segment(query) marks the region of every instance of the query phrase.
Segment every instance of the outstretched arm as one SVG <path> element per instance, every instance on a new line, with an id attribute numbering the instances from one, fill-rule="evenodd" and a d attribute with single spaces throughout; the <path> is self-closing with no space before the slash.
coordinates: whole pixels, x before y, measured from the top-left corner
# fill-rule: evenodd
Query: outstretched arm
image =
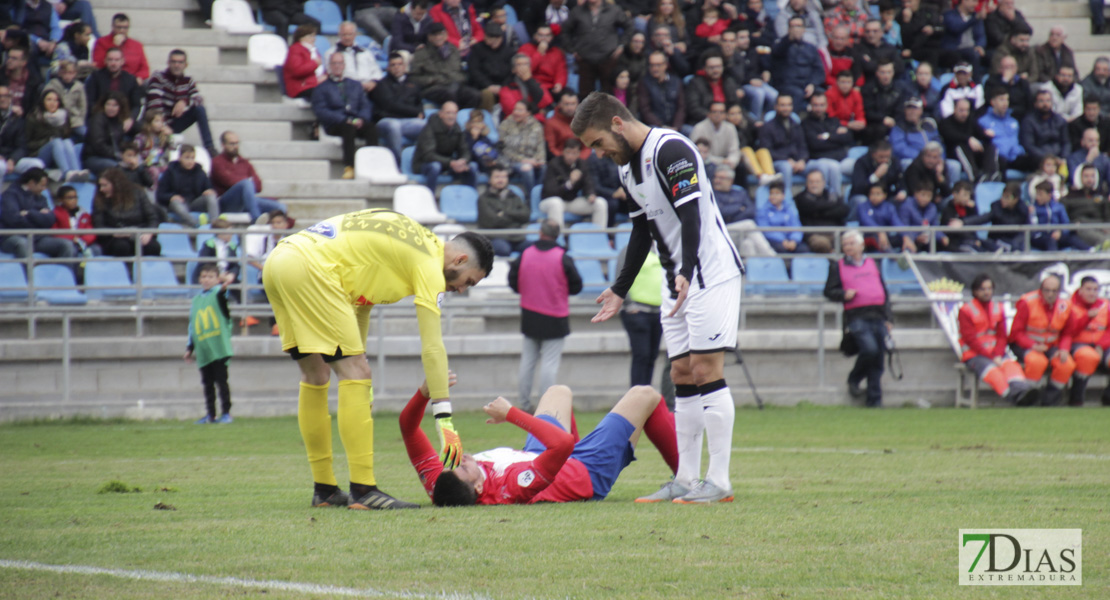
<path id="1" fill-rule="evenodd" d="M 574 448 L 574 439 L 571 434 L 552 424 L 537 418 L 515 407 L 503 398 L 499 397 L 482 408 L 491 417 L 486 421 L 491 424 L 509 422 L 531 434 L 547 448 L 533 463 L 538 475 L 549 485 L 569 458 Z"/>

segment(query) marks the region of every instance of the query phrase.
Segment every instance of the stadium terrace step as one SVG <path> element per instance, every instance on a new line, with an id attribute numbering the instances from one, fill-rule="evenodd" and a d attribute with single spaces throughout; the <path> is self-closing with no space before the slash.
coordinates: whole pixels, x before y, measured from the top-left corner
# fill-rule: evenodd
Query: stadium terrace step
<path id="1" fill-rule="evenodd" d="M 372 197 L 381 197 L 380 193 L 372 194 L 371 185 L 365 181 L 341 180 L 316 181 L 312 180 L 285 179 L 281 180 L 265 180 L 263 195 L 272 196 L 280 198 L 299 198 L 306 199 L 323 198 L 364 199 Z"/>
<path id="2" fill-rule="evenodd" d="M 298 226 L 303 225 L 308 226 L 331 217 L 368 208 L 387 206 L 359 199 L 334 199 L 328 198 L 306 199 L 282 198 L 289 211 L 297 220 Z"/>
<path id="3" fill-rule="evenodd" d="M 279 142 L 289 140 L 294 134 L 293 124 L 287 121 L 228 121 L 209 119 L 210 129 L 214 138 L 218 138 L 221 132 L 230 130 L 238 133 L 241 139 L 264 140 Z M 185 133 L 185 138 L 188 143 L 196 144 L 200 142 L 200 135 L 197 127 L 190 127 Z M 253 159 L 244 150 L 243 155 Z"/>
<path id="4" fill-rule="evenodd" d="M 203 28 L 180 28 L 158 27 L 140 32 L 132 30 L 133 36 L 145 44 L 155 44 L 162 46 L 213 46 L 223 48 L 247 49 L 250 34 L 232 34 L 223 29 Z M 190 65 L 195 64 L 190 56 Z"/>
<path id="5" fill-rule="evenodd" d="M 199 67 L 206 65 L 221 65 L 221 49 L 216 46 L 197 46 L 191 45 L 187 46 L 167 45 L 144 43 L 144 47 L 148 63 L 152 72 L 165 69 L 170 51 L 176 49 L 184 50 L 187 54 L 190 64 Z M 235 52 L 232 48 L 228 52 Z"/>
<path id="6" fill-rule="evenodd" d="M 196 67 L 190 66 L 186 73 L 198 82 L 229 83 L 276 84 L 276 75 L 271 71 L 267 71 L 258 65 L 213 65 Z"/>
<path id="7" fill-rule="evenodd" d="M 249 121 L 253 120 L 268 121 L 285 121 L 308 122 L 314 121 L 315 118 L 311 110 L 284 103 L 231 103 L 222 101 L 208 106 L 208 115 L 210 119 L 230 121 Z M 299 155 L 298 157 L 313 158 L 307 156 Z M 339 157 L 338 152 L 335 157 Z"/>
<path id="8" fill-rule="evenodd" d="M 98 8 L 110 14 L 117 12 L 129 12 L 139 9 L 150 9 L 155 2 L 158 10 L 185 11 L 200 11 L 196 0 L 97 0 L 96 4 Z M 103 27 L 104 32 L 110 25 L 110 21 L 106 21 Z M 99 23 L 100 16 L 98 11 L 94 11 Z"/>
<path id="9" fill-rule="evenodd" d="M 341 149 L 339 145 L 316 141 L 288 141 L 280 142 L 252 140 L 241 136 L 241 154 L 253 160 L 261 158 L 272 159 L 317 159 L 340 160 L 341 156 Z M 214 136 L 219 134 L 214 131 Z"/>
<path id="10" fill-rule="evenodd" d="M 130 30 L 129 35 L 146 44 L 152 41 L 145 31 L 170 28 L 183 29 L 185 22 L 184 15 L 185 9 L 164 8 L 161 4 L 162 0 L 153 0 L 146 3 L 144 8 L 130 8 L 123 10 L 114 7 L 110 8 L 102 6 L 100 2 L 95 2 L 93 12 L 102 35 L 108 35 L 111 31 L 112 16 L 119 12 L 125 12 L 130 20 Z"/>
<path id="11" fill-rule="evenodd" d="M 318 179 L 325 180 L 331 178 L 331 167 L 328 160 L 284 160 L 262 159 L 251 159 L 251 163 L 263 181 L 268 181 L 295 175 L 300 179 L 307 180 L 314 180 Z"/>
<path id="12" fill-rule="evenodd" d="M 209 110 L 222 103 L 249 103 L 257 100 L 257 94 L 255 86 L 251 84 L 233 83 L 216 83 L 198 82 L 198 90 L 205 99 L 206 105 Z"/>

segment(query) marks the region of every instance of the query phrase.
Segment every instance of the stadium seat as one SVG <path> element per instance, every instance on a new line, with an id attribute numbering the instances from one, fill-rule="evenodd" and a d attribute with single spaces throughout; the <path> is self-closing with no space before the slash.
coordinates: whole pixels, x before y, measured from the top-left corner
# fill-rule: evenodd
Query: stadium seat
<path id="1" fill-rule="evenodd" d="M 393 210 L 409 217 L 424 225 L 437 225 L 447 221 L 447 216 L 440 212 L 431 191 L 426 186 L 406 184 L 396 188 L 393 198 Z"/>
<path id="2" fill-rule="evenodd" d="M 510 4 L 506 4 L 502 7 L 506 10 L 506 24 L 511 27 L 512 26 L 519 22 L 518 16 L 514 8 Z"/>
<path id="3" fill-rule="evenodd" d="M 539 240 L 539 234 L 538 232 L 542 224 L 538 222 L 533 222 L 526 225 L 524 229 L 535 231 L 535 233 L 529 233 L 525 235 L 525 241 L 530 244 L 534 243 Z"/>
<path id="4" fill-rule="evenodd" d="M 35 266 L 32 273 L 33 281 L 36 288 L 35 297 L 36 301 L 44 301 L 52 305 L 86 305 L 88 300 L 86 295 L 76 289 L 76 282 L 73 271 L 69 266 L 58 264 L 45 264 Z M 59 289 L 37 289 L 42 287 Z"/>
<path id="5" fill-rule="evenodd" d="M 272 70 L 284 64 L 289 49 L 285 39 L 278 35 L 270 33 L 260 33 L 251 36 L 248 41 L 248 63 L 262 66 L 268 70 Z"/>
<path id="6" fill-rule="evenodd" d="M 510 270 L 510 261 L 499 257 L 494 260 L 491 272 L 484 278 L 477 283 L 475 287 L 498 287 L 509 288 L 508 278 Z"/>
<path id="7" fill-rule="evenodd" d="M 405 184 L 409 179 L 399 171 L 394 155 L 388 148 L 377 146 L 366 146 L 359 149 L 355 155 L 355 179 L 364 179 L 373 184 L 390 185 Z"/>
<path id="8" fill-rule="evenodd" d="M 795 284 L 797 291 L 813 296 L 821 296 L 824 290 L 829 268 L 829 262 L 826 258 L 812 257 L 800 257 L 792 259 L 791 270 L 792 280 Z"/>
<path id="9" fill-rule="evenodd" d="M 852 158 L 857 159 L 861 158 L 868 153 L 868 146 L 855 146 L 848 149 L 847 158 Z"/>
<path id="10" fill-rule="evenodd" d="M 261 271 L 252 265 L 248 263 L 247 268 L 247 275 L 243 282 L 246 287 L 248 284 L 250 288 L 247 297 L 249 303 L 258 304 L 263 304 L 267 302 L 267 298 L 261 284 Z"/>
<path id="11" fill-rule="evenodd" d="M 538 184 L 532 187 L 530 194 L 530 206 L 532 211 L 531 216 L 531 221 L 536 221 L 544 218 L 545 214 L 540 210 L 539 206 L 542 199 L 542 184 Z"/>
<path id="12" fill-rule="evenodd" d="M 478 219 L 478 194 L 474 187 L 460 185 L 446 185 L 440 192 L 439 205 L 441 210 L 448 218 L 460 223 L 476 223 Z"/>
<path id="13" fill-rule="evenodd" d="M 881 274 L 888 290 L 891 294 L 900 295 L 924 295 L 921 287 L 911 269 L 901 267 L 897 259 L 888 258 L 884 258 L 881 265 Z"/>
<path id="14" fill-rule="evenodd" d="M 615 270 L 618 252 L 610 247 L 608 235 L 598 230 L 594 224 L 582 222 L 571 225 L 567 236 L 568 254 L 578 262 L 587 259 L 595 259 L 606 264 L 606 270 L 611 276 Z"/>
<path id="15" fill-rule="evenodd" d="M 441 241 L 445 242 L 457 235 L 461 234 L 467 230 L 465 226 L 454 223 L 445 223 L 433 226 L 432 228 L 432 233 L 436 235 Z"/>
<path id="16" fill-rule="evenodd" d="M 410 181 L 421 184 L 425 183 L 425 179 L 423 175 L 413 171 L 413 161 L 415 150 L 415 146 L 410 146 L 402 149 L 401 173 Z M 441 174 L 436 183 L 450 183 L 451 180 L 450 175 Z"/>
<path id="17" fill-rule="evenodd" d="M 190 290 L 179 283 L 175 274 L 172 263 L 158 260 L 144 260 L 138 263 L 134 284 L 142 286 L 142 297 L 147 298 L 181 298 L 190 296 Z"/>
<path id="18" fill-rule="evenodd" d="M 90 260 L 85 263 L 84 280 L 86 288 L 86 294 L 90 300 L 136 300 L 136 291 L 128 273 L 128 267 L 124 262 L 117 260 Z"/>
<path id="19" fill-rule="evenodd" d="M 256 22 L 252 13 L 249 3 L 244 0 L 216 0 L 212 5 L 212 24 L 214 28 L 223 29 L 233 34 L 256 34 L 264 32 L 263 27 Z"/>
<path id="20" fill-rule="evenodd" d="M 618 231 L 615 236 L 615 250 L 619 253 L 628 243 L 631 235 L 632 225 L 631 223 L 626 223 L 618 226 Z"/>
<path id="21" fill-rule="evenodd" d="M 319 20 L 321 24 L 320 32 L 325 35 L 337 35 L 340 23 L 343 21 L 342 13 L 337 4 L 331 0 L 309 0 L 303 4 L 305 14 Z M 322 35 L 317 39 L 322 39 Z"/>
<path id="22" fill-rule="evenodd" d="M 322 60 L 332 46 L 331 42 L 327 38 L 322 35 L 318 35 L 316 38 L 315 45 L 320 56 Z"/>
<path id="23" fill-rule="evenodd" d="M 979 214 L 988 214 L 993 203 L 1001 198 L 1003 192 L 1006 184 L 1002 182 L 983 182 L 976 185 L 975 190 L 975 196 L 976 206 Z M 976 235 L 981 239 L 987 239 L 987 230 L 979 230 Z"/>
<path id="24" fill-rule="evenodd" d="M 471 109 L 467 108 L 458 110 L 457 122 L 460 128 L 464 128 L 470 117 L 473 110 L 482 110 L 483 120 L 490 131 L 488 135 L 490 141 L 495 143 L 499 141 L 497 126 L 494 121 L 492 115 L 487 111 L 480 109 Z"/>
<path id="25" fill-rule="evenodd" d="M 97 186 L 95 182 L 81 182 L 79 183 L 69 183 L 69 185 L 74 188 L 78 195 L 78 205 L 82 211 L 92 214 L 94 200 L 97 190 Z"/>
<path id="26" fill-rule="evenodd" d="M 798 287 L 790 281 L 783 259 L 778 257 L 749 257 L 746 263 L 746 277 L 747 283 L 746 288 L 749 294 L 762 295 L 790 295 L 796 293 Z"/>
<path id="27" fill-rule="evenodd" d="M 605 277 L 599 261 L 590 259 L 575 260 L 576 268 L 581 276 L 583 283 L 583 289 L 578 295 L 588 297 L 595 296 L 599 294 L 609 287 L 610 283 Z"/>
<path id="28" fill-rule="evenodd" d="M 0 302 L 25 302 L 28 298 L 27 285 L 27 281 L 22 264 L 15 262 L 0 262 Z"/>
<path id="29" fill-rule="evenodd" d="M 161 223 L 158 228 L 165 231 L 159 235 L 159 241 L 161 245 L 161 256 L 168 258 L 195 258 L 197 254 L 189 240 L 189 236 L 183 233 L 177 233 L 177 231 L 182 230 L 182 226 L 176 223 Z"/>

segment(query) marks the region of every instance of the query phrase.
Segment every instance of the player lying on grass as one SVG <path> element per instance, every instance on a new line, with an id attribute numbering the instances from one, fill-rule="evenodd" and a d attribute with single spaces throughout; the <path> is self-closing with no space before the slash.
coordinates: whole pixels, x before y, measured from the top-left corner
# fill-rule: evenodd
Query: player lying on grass
<path id="1" fill-rule="evenodd" d="M 400 426 L 408 455 L 434 505 L 449 506 L 567 502 L 605 498 L 620 473 L 634 458 L 634 448 L 643 430 L 674 472 L 678 463 L 674 419 L 657 391 L 648 386 L 632 387 L 589 435 L 579 441 L 573 413 L 571 388 L 560 385 L 553 386 L 544 393 L 533 416 L 513 406 L 501 396 L 485 406 L 491 424 L 509 422 L 529 433 L 522 450 L 497 448 L 474 455 L 464 454 L 458 468 L 445 470 L 441 459 L 420 426 L 428 400 L 428 389 L 424 383 L 400 414 Z"/>

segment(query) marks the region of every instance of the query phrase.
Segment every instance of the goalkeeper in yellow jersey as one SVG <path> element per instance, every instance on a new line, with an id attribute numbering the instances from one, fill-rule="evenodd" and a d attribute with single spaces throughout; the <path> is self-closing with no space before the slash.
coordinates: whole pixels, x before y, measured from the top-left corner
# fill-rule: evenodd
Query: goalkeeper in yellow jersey
<path id="1" fill-rule="evenodd" d="M 445 292 L 463 292 L 489 274 L 494 254 L 488 238 L 469 231 L 444 243 L 413 219 L 387 209 L 370 209 L 333 217 L 285 239 L 271 252 L 263 268 L 263 283 L 279 327 L 282 347 L 297 363 L 302 373 L 298 401 L 298 420 L 315 484 L 313 507 L 345 506 L 358 510 L 416 508 L 415 504 L 400 501 L 377 489 L 373 466 L 373 437 L 371 372 L 365 353 L 370 310 L 374 304 L 390 304 L 413 295 L 422 344 L 422 359 L 442 448 L 443 463 L 450 469 L 457 465 L 462 454 L 461 442 L 451 423 L 446 352 L 442 338 L 439 306 Z M 339 488 L 332 466 L 331 420 L 328 410 L 328 389 L 332 370 L 339 379 L 337 422 L 349 465 L 350 496 Z"/>

